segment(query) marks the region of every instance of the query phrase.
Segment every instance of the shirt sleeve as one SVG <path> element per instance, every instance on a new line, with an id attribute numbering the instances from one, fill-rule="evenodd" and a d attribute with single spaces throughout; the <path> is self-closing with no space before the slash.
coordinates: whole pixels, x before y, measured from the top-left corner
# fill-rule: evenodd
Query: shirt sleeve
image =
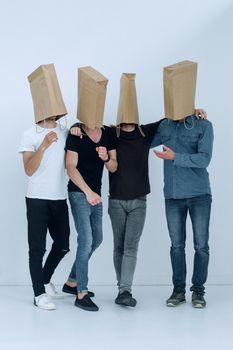
<path id="1" fill-rule="evenodd" d="M 207 168 L 211 160 L 213 147 L 213 141 L 214 137 L 213 128 L 212 124 L 209 122 L 205 128 L 205 129 L 201 137 L 199 138 L 198 143 L 198 152 L 194 154 L 182 153 L 175 153 L 174 164 L 176 166 L 184 167 L 197 168 Z"/>
<path id="2" fill-rule="evenodd" d="M 68 150 L 78 153 L 79 151 L 79 146 L 80 138 L 76 136 L 69 134 L 66 140 L 65 151 L 69 151 Z"/>
<path id="3" fill-rule="evenodd" d="M 23 135 L 18 152 L 21 153 L 28 151 L 30 152 L 34 152 L 36 151 L 35 146 L 35 141 L 34 141 L 32 136 L 26 131 Z"/>
<path id="4" fill-rule="evenodd" d="M 108 136 L 108 145 L 107 149 L 108 151 L 115 150 L 117 147 L 117 143 L 116 128 L 112 127 L 113 128 L 109 127 L 107 128 Z"/>

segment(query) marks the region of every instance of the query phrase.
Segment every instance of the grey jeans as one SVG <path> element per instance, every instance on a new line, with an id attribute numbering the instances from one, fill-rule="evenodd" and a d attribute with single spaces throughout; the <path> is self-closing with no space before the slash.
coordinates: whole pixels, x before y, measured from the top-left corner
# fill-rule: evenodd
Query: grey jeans
<path id="1" fill-rule="evenodd" d="M 110 216 L 113 231 L 114 243 L 114 265 L 118 284 L 119 292 L 127 291 L 131 292 L 132 283 L 137 260 L 137 254 L 139 241 L 143 230 L 146 214 L 146 196 L 131 200 L 120 200 L 109 198 L 109 205 L 108 212 Z"/>

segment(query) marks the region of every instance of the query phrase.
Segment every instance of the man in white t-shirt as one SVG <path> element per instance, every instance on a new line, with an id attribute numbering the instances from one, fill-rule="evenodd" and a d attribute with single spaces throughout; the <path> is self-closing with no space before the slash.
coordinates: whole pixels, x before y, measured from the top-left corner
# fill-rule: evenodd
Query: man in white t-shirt
<path id="1" fill-rule="evenodd" d="M 65 158 L 64 146 L 68 133 L 67 128 L 62 128 L 56 123 L 57 117 L 50 117 L 38 123 L 24 133 L 19 150 L 23 157 L 24 168 L 29 180 L 26 200 L 28 227 L 29 259 L 29 265 L 33 288 L 35 296 L 34 300 L 34 304 L 40 308 L 48 310 L 56 309 L 50 297 L 61 297 L 50 280 L 56 268 L 61 260 L 69 250 L 69 237 L 70 231 L 69 224 L 68 209 L 66 199 L 67 187 L 67 181 L 64 162 Z M 52 248 L 42 268 L 43 257 L 46 250 L 46 237 L 48 229 L 53 241 Z"/>

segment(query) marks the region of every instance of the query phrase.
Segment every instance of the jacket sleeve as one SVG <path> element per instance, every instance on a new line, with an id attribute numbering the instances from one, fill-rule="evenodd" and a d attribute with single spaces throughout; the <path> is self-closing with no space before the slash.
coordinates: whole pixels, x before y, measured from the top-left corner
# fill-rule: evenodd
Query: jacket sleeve
<path id="1" fill-rule="evenodd" d="M 204 130 L 203 134 L 198 141 L 198 152 L 193 154 L 183 153 L 175 153 L 175 157 L 173 161 L 174 165 L 176 166 L 194 168 L 207 168 L 211 160 L 213 147 L 213 141 L 214 137 L 213 128 L 211 123 L 208 123 Z"/>

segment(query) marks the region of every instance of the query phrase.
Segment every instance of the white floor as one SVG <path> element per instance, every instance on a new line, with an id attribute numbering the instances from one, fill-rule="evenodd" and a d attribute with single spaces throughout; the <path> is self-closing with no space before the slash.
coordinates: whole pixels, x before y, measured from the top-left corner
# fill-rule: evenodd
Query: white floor
<path id="1" fill-rule="evenodd" d="M 10 287 L 0 286 L 0 350 L 19 349 L 29 350 L 66 349 L 87 350 L 91 349 L 128 350 L 146 349 L 199 350 L 210 349 L 233 350 L 233 286 L 207 286 L 206 300 L 208 304 L 206 309 L 200 310 L 192 308 L 190 301 L 190 292 L 187 293 L 187 303 L 175 308 L 167 308 L 164 302 L 171 292 L 171 287 L 167 286 L 134 287 L 134 295 L 138 301 L 136 308 L 123 308 L 113 303 L 116 293 L 116 287 L 92 287 L 96 294 L 95 301 L 101 310 L 94 313 L 83 311 L 73 305 L 74 300 L 73 296 L 67 296 L 63 299 L 56 302 L 57 310 L 53 311 L 44 311 L 32 306 L 32 292 L 30 287 Z"/>

